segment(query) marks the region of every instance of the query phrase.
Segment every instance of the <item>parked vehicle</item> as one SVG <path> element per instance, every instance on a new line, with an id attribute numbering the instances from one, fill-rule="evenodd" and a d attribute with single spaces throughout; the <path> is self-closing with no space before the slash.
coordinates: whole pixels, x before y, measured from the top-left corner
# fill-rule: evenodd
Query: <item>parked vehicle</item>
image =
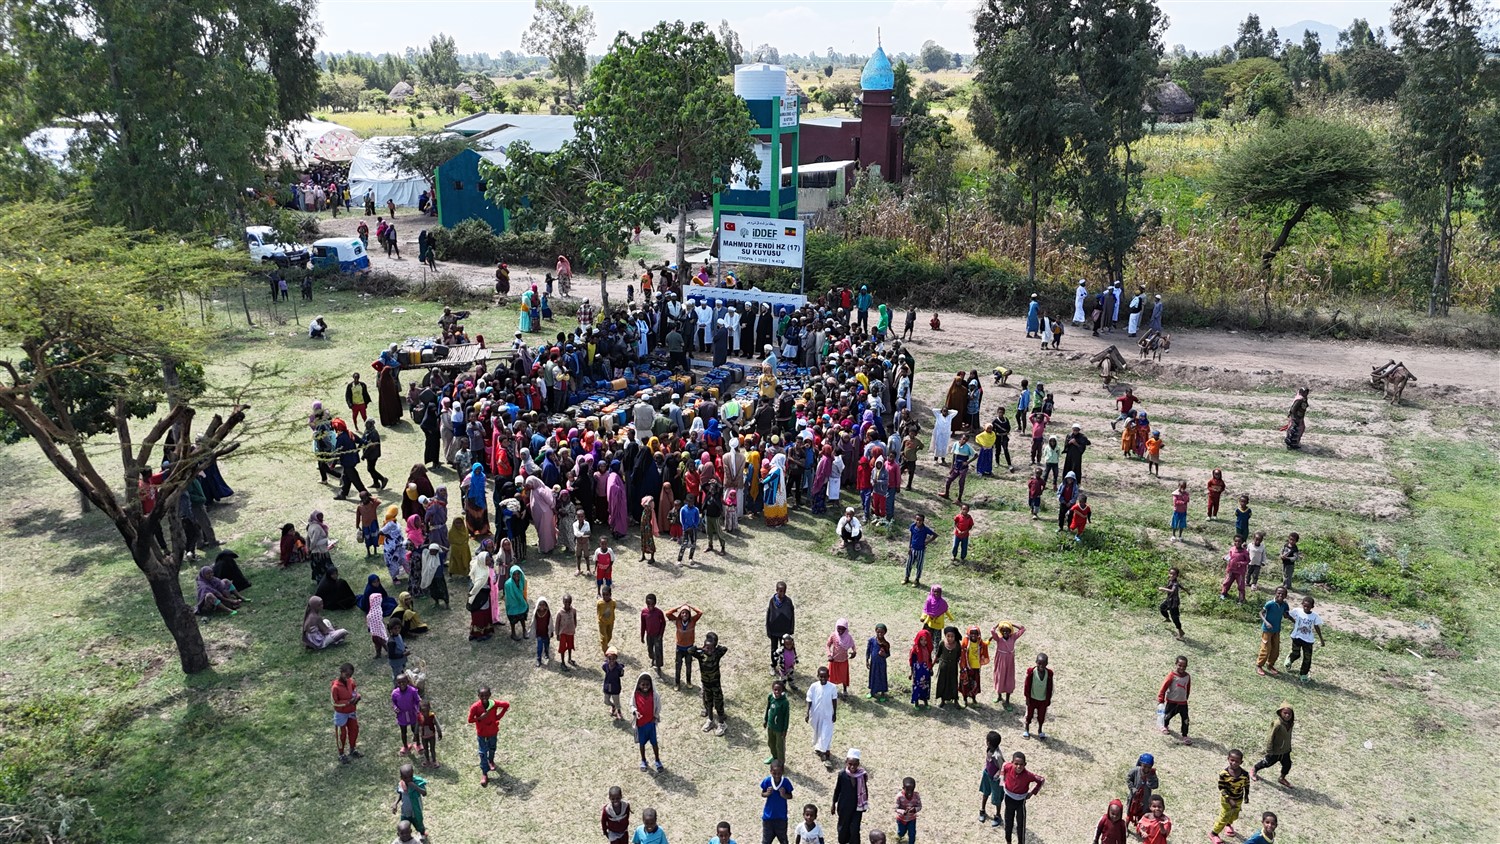
<path id="1" fill-rule="evenodd" d="M 363 243 L 359 238 L 336 237 L 319 239 L 312 246 L 311 264 L 316 268 L 332 268 L 344 273 L 367 273 L 370 268 L 370 262 Z"/>
<path id="2" fill-rule="evenodd" d="M 306 269 L 310 261 L 310 253 L 305 246 L 298 244 L 285 244 L 278 241 L 275 231 L 270 226 L 250 226 L 245 228 L 245 238 L 252 260 L 259 262 L 271 262 L 282 267 L 298 266 Z"/>

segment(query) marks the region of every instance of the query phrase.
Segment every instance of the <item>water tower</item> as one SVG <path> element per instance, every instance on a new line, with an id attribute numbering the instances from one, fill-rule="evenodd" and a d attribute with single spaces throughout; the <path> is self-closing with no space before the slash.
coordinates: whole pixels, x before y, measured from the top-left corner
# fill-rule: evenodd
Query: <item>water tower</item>
<path id="1" fill-rule="evenodd" d="M 788 94 L 787 71 L 783 67 L 761 63 L 737 65 L 734 76 L 735 93 L 744 100 L 755 123 L 751 133 L 759 163 L 756 173 L 759 179 L 758 187 L 752 189 L 749 184 L 749 172 L 743 168 L 735 168 L 726 187 L 714 197 L 714 228 L 717 232 L 721 213 L 768 218 L 797 219 L 797 167 L 799 148 L 799 97 Z M 783 162 L 788 162 L 792 169 L 790 176 L 781 176 Z"/>

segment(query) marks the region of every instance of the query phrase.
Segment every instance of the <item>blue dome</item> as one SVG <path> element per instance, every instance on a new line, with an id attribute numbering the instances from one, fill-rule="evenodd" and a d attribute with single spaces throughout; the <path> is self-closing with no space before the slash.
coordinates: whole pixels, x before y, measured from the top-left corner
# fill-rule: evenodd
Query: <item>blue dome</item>
<path id="1" fill-rule="evenodd" d="M 864 66 L 861 77 L 861 89 L 867 91 L 889 91 L 894 89 L 894 74 L 892 65 L 882 48 L 878 46 L 876 50 Z"/>

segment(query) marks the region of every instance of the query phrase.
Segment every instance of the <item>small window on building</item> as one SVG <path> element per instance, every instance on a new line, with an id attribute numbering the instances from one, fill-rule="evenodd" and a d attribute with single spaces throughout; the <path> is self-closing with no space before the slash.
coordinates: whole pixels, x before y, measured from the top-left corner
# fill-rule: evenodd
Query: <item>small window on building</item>
<path id="1" fill-rule="evenodd" d="M 813 163 L 824 163 L 832 161 L 830 157 L 826 155 L 819 155 Z"/>
<path id="2" fill-rule="evenodd" d="M 460 180 L 454 180 L 453 184 L 455 191 L 460 191 L 464 190 L 464 183 Z"/>
<path id="3" fill-rule="evenodd" d="M 483 181 L 480 181 L 477 186 L 477 190 L 481 193 L 487 192 L 487 182 Z"/>

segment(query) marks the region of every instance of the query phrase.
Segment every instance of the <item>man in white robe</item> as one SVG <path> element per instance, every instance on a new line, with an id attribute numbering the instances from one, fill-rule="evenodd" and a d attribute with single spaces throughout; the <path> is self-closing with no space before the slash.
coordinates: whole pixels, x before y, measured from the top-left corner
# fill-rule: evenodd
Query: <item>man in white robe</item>
<path id="1" fill-rule="evenodd" d="M 727 311 L 725 320 L 728 331 L 728 346 L 730 354 L 738 356 L 740 351 L 741 317 L 738 305 L 733 305 Z"/>
<path id="2" fill-rule="evenodd" d="M 934 460 L 946 464 L 950 444 L 953 418 L 957 415 L 957 411 L 944 408 L 930 408 L 934 416 L 934 426 L 932 434 L 932 445 Z"/>
<path id="3" fill-rule="evenodd" d="M 837 706 L 839 694 L 838 687 L 828 681 L 828 670 L 826 666 L 818 668 L 818 681 L 810 684 L 806 697 L 808 707 L 805 720 L 811 727 L 813 738 L 813 747 L 819 757 L 827 760 L 832 743 Z"/>
<path id="4" fill-rule="evenodd" d="M 1072 320 L 1073 325 L 1077 326 L 1082 324 L 1086 318 L 1085 308 L 1088 295 L 1087 283 L 1085 279 L 1080 279 L 1075 294 L 1075 311 Z"/>

